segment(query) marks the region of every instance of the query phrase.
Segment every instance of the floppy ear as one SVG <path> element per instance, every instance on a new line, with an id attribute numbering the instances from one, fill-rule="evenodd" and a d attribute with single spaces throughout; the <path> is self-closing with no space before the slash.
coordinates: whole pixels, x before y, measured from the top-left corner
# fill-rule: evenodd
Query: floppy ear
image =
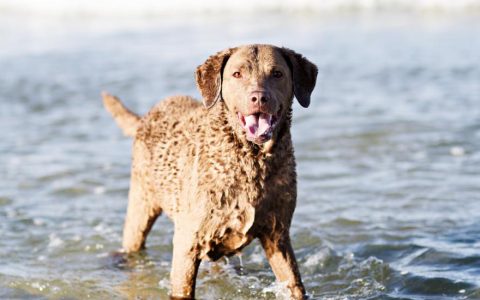
<path id="1" fill-rule="evenodd" d="M 311 62 L 301 55 L 289 49 L 285 48 L 281 48 L 282 53 L 292 71 L 293 83 L 294 94 L 300 104 L 304 107 L 308 107 L 310 103 L 310 97 L 313 90 L 315 86 L 318 72 L 316 65 Z"/>
<path id="2" fill-rule="evenodd" d="M 196 72 L 196 80 L 197 86 L 203 98 L 203 102 L 205 107 L 210 108 L 220 99 L 222 98 L 221 92 L 222 84 L 222 76 L 223 70 L 229 58 L 236 48 L 231 48 L 223 51 L 219 52 L 214 55 L 210 56 L 203 64 L 197 67 Z"/>

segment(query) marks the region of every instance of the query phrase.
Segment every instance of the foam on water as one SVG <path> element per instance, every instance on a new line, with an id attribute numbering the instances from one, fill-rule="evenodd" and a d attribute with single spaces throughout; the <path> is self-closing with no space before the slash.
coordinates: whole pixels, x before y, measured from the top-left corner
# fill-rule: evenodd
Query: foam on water
<path id="1" fill-rule="evenodd" d="M 187 0 L 167 1 L 139 0 L 135 1 L 121 0 L 86 1 L 78 0 L 64 1 L 60 0 L 0 0 L 0 12 L 17 13 L 45 16 L 78 16 L 82 17 L 91 16 L 149 17 L 182 13 L 209 14 L 221 12 L 234 13 L 247 13 L 264 11 L 318 13 L 333 13 L 358 11 L 362 12 L 389 11 L 440 12 L 447 13 L 480 11 L 480 0 L 457 0 L 453 1 L 443 0 L 389 0 L 383 1 L 361 0 L 326 0 L 322 1 L 310 0 L 268 0 L 259 2 L 254 0 L 236 0 L 232 1 L 212 0 L 201 1 Z"/>
<path id="2" fill-rule="evenodd" d="M 52 233 L 49 235 L 49 239 L 48 248 L 57 248 L 63 245 L 64 241 L 60 238 L 54 233 Z"/>

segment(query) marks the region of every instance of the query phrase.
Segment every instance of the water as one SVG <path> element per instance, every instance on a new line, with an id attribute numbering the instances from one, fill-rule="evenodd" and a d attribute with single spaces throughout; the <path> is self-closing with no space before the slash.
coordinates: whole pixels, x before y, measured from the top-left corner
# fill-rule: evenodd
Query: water
<path id="1" fill-rule="evenodd" d="M 256 42 L 288 46 L 306 55 L 320 67 L 318 84 L 309 109 L 295 105 L 293 134 L 298 164 L 299 184 L 298 204 L 291 231 L 294 245 L 306 288 L 313 299 L 480 299 L 480 38 L 480 20 L 477 15 L 315 14 L 270 13 L 245 16 L 233 14 L 180 17 L 117 18 L 0 16 L 0 221 L 0 298 L 45 299 L 167 299 L 173 226 L 165 217 L 158 220 L 150 236 L 147 251 L 128 257 L 113 254 L 119 249 L 128 190 L 131 141 L 124 137 L 100 104 L 100 91 L 107 90 L 121 97 L 135 111 L 144 113 L 163 96 L 182 93 L 198 96 L 192 71 L 209 55 L 228 46 Z M 197 296 L 201 299 L 285 299 L 284 287 L 276 284 L 258 242 L 251 244 L 240 259 L 202 264 L 198 279 Z"/>

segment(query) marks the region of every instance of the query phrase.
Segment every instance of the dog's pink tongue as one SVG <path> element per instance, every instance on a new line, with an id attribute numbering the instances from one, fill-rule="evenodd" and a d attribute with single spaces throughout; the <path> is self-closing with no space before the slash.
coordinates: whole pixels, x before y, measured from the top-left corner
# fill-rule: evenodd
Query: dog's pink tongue
<path id="1" fill-rule="evenodd" d="M 258 121 L 258 117 L 255 115 L 247 115 L 249 116 L 245 116 L 245 125 L 247 136 L 252 138 L 256 136 L 259 124 Z"/>
<path id="2" fill-rule="evenodd" d="M 268 131 L 270 129 L 271 125 L 271 120 L 272 116 L 267 114 L 262 113 L 261 115 L 260 113 L 259 122 L 258 135 L 262 135 Z"/>
<path id="3" fill-rule="evenodd" d="M 256 115 L 251 115 L 245 116 L 245 125 L 247 136 L 247 137 L 252 138 L 253 138 L 257 137 L 265 133 L 270 129 L 271 125 L 271 115 L 261 113 L 260 116 Z"/>

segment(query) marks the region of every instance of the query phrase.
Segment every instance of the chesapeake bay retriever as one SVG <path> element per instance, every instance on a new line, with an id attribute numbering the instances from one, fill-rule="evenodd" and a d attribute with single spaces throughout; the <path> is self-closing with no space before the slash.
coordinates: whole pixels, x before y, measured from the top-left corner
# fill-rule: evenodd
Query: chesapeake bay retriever
<path id="1" fill-rule="evenodd" d="M 291 50 L 268 45 L 250 45 L 227 49 L 209 57 L 196 71 L 196 82 L 203 98 L 203 105 L 188 96 L 169 97 L 157 105 L 145 116 L 139 117 L 124 107 L 116 97 L 103 93 L 103 102 L 125 134 L 134 138 L 129 201 L 123 236 L 123 249 L 128 252 L 137 251 L 144 247 L 146 238 L 157 217 L 164 211 L 174 222 L 173 255 L 171 278 L 171 297 L 175 299 L 193 299 L 196 275 L 201 260 L 208 258 L 213 260 L 239 252 L 255 238 L 260 240 L 277 280 L 286 283 L 293 299 L 304 299 L 305 293 L 289 237 L 289 229 L 296 203 L 296 177 L 294 152 L 290 132 L 293 96 L 304 107 L 308 107 L 317 76 L 317 67 L 301 55 Z"/>

